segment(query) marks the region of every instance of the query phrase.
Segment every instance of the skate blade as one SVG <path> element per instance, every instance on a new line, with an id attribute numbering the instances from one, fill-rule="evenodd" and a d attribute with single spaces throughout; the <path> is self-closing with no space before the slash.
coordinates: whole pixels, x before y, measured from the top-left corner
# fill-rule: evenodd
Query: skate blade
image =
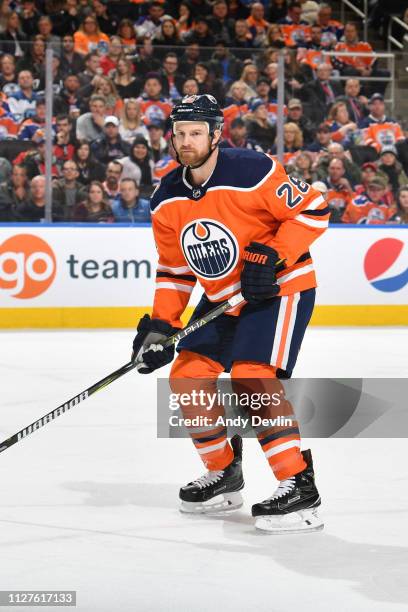
<path id="1" fill-rule="evenodd" d="M 317 508 L 290 513 L 285 515 L 267 515 L 256 517 L 255 526 L 256 529 L 265 533 L 276 535 L 295 534 L 307 533 L 320 531 L 324 528 L 324 524 L 317 514 Z"/>
<path id="2" fill-rule="evenodd" d="M 236 511 L 243 506 L 243 499 L 240 492 L 234 492 L 216 496 L 205 502 L 190 502 L 182 501 L 180 507 L 180 512 L 192 514 L 209 514 L 213 515 L 218 514 L 224 514 Z"/>

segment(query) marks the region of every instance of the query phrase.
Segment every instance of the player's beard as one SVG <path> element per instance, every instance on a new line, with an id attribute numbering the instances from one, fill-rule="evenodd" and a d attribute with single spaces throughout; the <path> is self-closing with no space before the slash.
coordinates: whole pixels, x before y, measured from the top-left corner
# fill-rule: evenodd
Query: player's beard
<path id="1" fill-rule="evenodd" d="M 200 152 L 192 149 L 187 151 L 180 150 L 178 154 L 180 160 L 183 165 L 188 166 L 195 166 L 200 164 L 205 159 L 209 152 Z"/>

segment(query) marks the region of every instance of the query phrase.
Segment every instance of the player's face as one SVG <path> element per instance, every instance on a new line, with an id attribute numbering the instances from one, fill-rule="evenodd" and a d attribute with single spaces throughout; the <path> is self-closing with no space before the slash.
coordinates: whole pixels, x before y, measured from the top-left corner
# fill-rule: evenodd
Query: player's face
<path id="1" fill-rule="evenodd" d="M 174 144 L 182 164 L 196 166 L 209 154 L 209 133 L 207 124 L 204 122 L 176 122 L 174 132 Z"/>

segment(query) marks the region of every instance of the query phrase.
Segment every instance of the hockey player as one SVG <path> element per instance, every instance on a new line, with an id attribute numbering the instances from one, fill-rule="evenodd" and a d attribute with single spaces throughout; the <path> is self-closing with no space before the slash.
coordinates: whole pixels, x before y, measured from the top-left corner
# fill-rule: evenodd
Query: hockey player
<path id="1" fill-rule="evenodd" d="M 322 197 L 307 184 L 288 176 L 278 162 L 267 154 L 241 149 L 218 149 L 223 127 L 223 113 L 213 95 L 186 96 L 171 112 L 172 138 L 180 166 L 165 176 L 151 198 L 153 231 L 159 256 L 156 288 L 152 317 L 146 315 L 141 319 L 133 345 L 133 355 L 140 373 L 149 373 L 171 362 L 174 356 L 174 348 L 163 349 L 162 343 L 181 326 L 180 320 L 197 279 L 205 292 L 192 317 L 200 317 L 220 302 L 242 291 L 245 302 L 182 340 L 177 349 L 179 354 L 172 367 L 170 379 L 173 390 L 179 384 L 214 384 L 223 371 L 231 372 L 232 381 L 270 380 L 280 384 L 278 378 L 290 378 L 314 304 L 316 281 L 308 246 L 328 227 L 329 211 Z M 310 450 L 301 452 L 299 428 L 267 428 L 256 433 L 267 460 L 280 484 L 270 498 L 251 507 L 256 527 L 271 532 L 317 530 L 323 526 L 316 510 L 321 502 L 314 480 L 313 464 Z M 181 511 L 201 513 L 236 509 L 242 505 L 241 490 L 244 485 L 241 463 L 241 439 L 236 435 L 229 444 L 225 427 L 209 427 L 191 429 L 190 436 L 208 472 L 180 489 Z"/>

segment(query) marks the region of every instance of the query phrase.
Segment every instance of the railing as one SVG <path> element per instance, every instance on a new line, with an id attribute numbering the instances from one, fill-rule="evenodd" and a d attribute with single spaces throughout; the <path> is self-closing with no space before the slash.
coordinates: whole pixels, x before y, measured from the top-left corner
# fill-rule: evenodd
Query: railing
<path id="1" fill-rule="evenodd" d="M 408 33 L 408 25 L 397 16 L 391 16 L 388 24 L 387 41 L 387 47 L 388 51 L 391 51 L 391 43 L 397 47 L 402 50 L 404 46 L 403 42 L 397 40 L 392 34 L 392 27 L 394 23 L 406 30 Z"/>
<path id="2" fill-rule="evenodd" d="M 330 80 L 347 80 L 351 78 L 357 78 L 360 80 L 378 82 L 386 82 L 390 83 L 390 97 L 385 99 L 385 102 L 390 105 L 391 114 L 394 112 L 395 100 L 395 57 L 393 53 L 382 53 L 344 52 L 324 51 L 323 56 L 330 56 L 339 57 L 343 56 L 362 57 L 370 57 L 374 59 L 380 59 L 382 58 L 390 60 L 388 67 L 390 73 L 390 77 L 380 77 L 376 76 L 372 77 L 360 76 L 362 77 L 338 76 L 332 76 Z"/>
<path id="3" fill-rule="evenodd" d="M 341 0 L 341 21 L 344 25 L 345 21 L 345 8 L 346 6 L 352 11 L 359 17 L 363 20 L 364 41 L 367 41 L 368 37 L 368 0 L 363 0 L 363 11 L 349 0 Z"/>

